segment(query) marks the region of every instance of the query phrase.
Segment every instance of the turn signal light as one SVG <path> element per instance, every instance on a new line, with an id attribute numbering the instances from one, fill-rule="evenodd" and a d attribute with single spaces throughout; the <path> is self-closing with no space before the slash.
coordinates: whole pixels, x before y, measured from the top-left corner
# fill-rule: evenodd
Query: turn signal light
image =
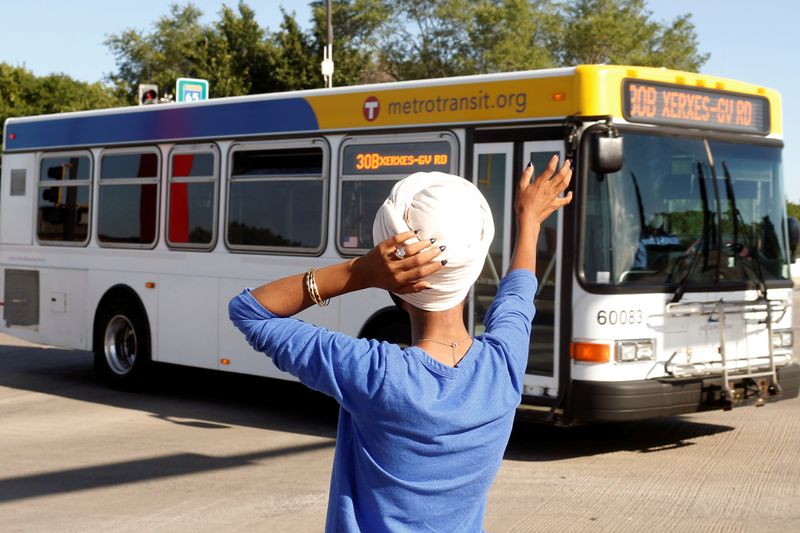
<path id="1" fill-rule="evenodd" d="M 575 361 L 591 363 L 606 363 L 610 361 L 610 354 L 611 352 L 609 344 L 602 344 L 586 342 L 573 342 L 571 345 L 571 356 Z"/>
<path id="2" fill-rule="evenodd" d="M 220 364 L 223 365 L 230 365 L 230 360 L 225 358 L 221 358 L 220 360 Z"/>

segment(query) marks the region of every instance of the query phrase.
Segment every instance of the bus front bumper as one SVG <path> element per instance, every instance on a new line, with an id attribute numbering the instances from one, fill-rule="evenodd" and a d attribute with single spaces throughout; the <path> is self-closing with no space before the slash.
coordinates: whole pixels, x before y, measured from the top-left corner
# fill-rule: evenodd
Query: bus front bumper
<path id="1" fill-rule="evenodd" d="M 570 395 L 569 418 L 575 422 L 628 421 L 663 416 L 668 416 L 759 403 L 758 387 L 750 380 L 741 380 L 731 375 L 729 380 L 737 394 L 733 404 L 724 400 L 721 378 L 717 376 L 692 380 L 644 380 L 624 382 L 604 382 L 572 381 Z M 777 401 L 797 397 L 800 392 L 800 364 L 793 362 L 777 370 L 780 393 L 769 383 L 769 393 L 761 396 L 765 402 Z"/>

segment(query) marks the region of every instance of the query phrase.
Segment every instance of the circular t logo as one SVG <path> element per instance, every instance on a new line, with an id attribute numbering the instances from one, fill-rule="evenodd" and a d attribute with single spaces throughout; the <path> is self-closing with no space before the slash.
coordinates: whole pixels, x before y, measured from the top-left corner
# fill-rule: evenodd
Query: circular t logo
<path id="1" fill-rule="evenodd" d="M 380 110 L 380 105 L 378 99 L 374 96 L 369 96 L 365 101 L 363 105 L 363 112 L 364 118 L 368 121 L 374 121 L 378 117 Z"/>

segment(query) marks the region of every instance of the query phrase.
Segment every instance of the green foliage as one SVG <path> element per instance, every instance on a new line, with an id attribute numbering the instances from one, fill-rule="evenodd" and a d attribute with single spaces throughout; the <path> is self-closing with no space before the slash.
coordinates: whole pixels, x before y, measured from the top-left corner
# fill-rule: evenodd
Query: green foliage
<path id="1" fill-rule="evenodd" d="M 654 21 L 642 0 L 387 0 L 334 0 L 332 17 L 334 29 L 334 86 L 519 70 L 593 63 L 615 63 L 697 70 L 709 57 L 698 52 L 698 39 L 688 13 L 666 23 Z M 39 78 L 23 68 L 0 64 L 0 120 L 6 117 L 135 104 L 140 83 L 157 83 L 162 96 L 172 91 L 178 77 L 208 78 L 212 97 L 316 88 L 324 86 L 320 66 L 326 41 L 326 0 L 311 0 L 311 29 L 303 30 L 293 14 L 284 12 L 280 27 L 273 31 L 258 26 L 254 10 L 241 0 L 235 9 L 223 4 L 216 21 L 201 23 L 202 12 L 191 3 L 171 5 L 169 13 L 155 21 L 150 32 L 129 29 L 107 37 L 106 43 L 116 59 L 116 70 L 107 76 L 108 85 L 81 83 L 59 73 Z"/>
<path id="2" fill-rule="evenodd" d="M 786 207 L 787 205 L 787 216 L 796 218 L 800 220 L 800 204 L 787 200 Z"/>
<path id="3" fill-rule="evenodd" d="M 564 4 L 563 21 L 565 25 L 562 47 L 558 55 L 562 64 L 598 64 L 602 63 L 665 67 L 683 70 L 696 71 L 708 60 L 708 54 L 698 54 L 696 36 L 689 15 L 680 16 L 670 24 L 663 24 L 650 20 L 652 13 L 645 9 L 645 0 L 579 0 Z"/>
<path id="4" fill-rule="evenodd" d="M 269 83 L 269 52 L 264 43 L 267 34 L 259 25 L 255 18 L 255 11 L 248 6 L 244 2 L 240 2 L 236 11 L 225 5 L 221 11 L 221 19 L 216 25 L 217 38 L 221 43 L 225 43 L 224 48 L 228 54 L 225 62 L 230 64 L 229 71 L 238 82 L 239 86 L 238 90 L 230 90 L 227 95 L 271 92 L 272 87 Z M 211 87 L 216 92 L 217 88 Z"/>
<path id="5" fill-rule="evenodd" d="M 442 77 L 470 74 L 475 72 L 474 62 L 471 57 L 472 44 L 469 38 L 473 23 L 472 19 L 473 5 L 469 0 L 393 0 L 393 16 L 388 21 L 383 44 L 381 48 L 381 60 L 388 73 L 394 78 L 400 80 Z"/>
<path id="6" fill-rule="evenodd" d="M 313 61 L 321 56 L 311 38 L 301 30 L 293 15 L 288 14 L 284 11 L 280 30 L 271 36 L 268 44 L 269 56 L 269 75 L 271 79 L 271 86 L 276 90 L 280 91 L 306 89 L 321 86 L 322 79 L 319 67 L 319 60 Z"/>
<path id="7" fill-rule="evenodd" d="M 551 0 L 507 0 L 502 2 L 483 0 L 474 5 L 474 23 L 469 32 L 470 53 L 475 71 L 483 73 L 500 72 L 546 68 L 558 66 L 557 50 L 564 30 L 556 4 Z"/>
<path id="8" fill-rule="evenodd" d="M 175 86 L 177 78 L 184 77 L 208 79 L 214 96 L 241 94 L 246 88 L 241 77 L 234 74 L 234 59 L 228 41 L 212 28 L 200 24 L 201 11 L 191 4 L 182 7 L 174 3 L 170 8 L 170 15 L 162 17 L 156 22 L 152 33 L 144 35 L 132 29 L 107 37 L 106 44 L 116 58 L 118 71 L 109 76 L 109 80 L 124 89 L 131 104 L 135 103 L 138 96 L 138 83 L 153 83 L 159 86 L 161 96 Z"/>
<path id="9" fill-rule="evenodd" d="M 334 86 L 350 85 L 386 81 L 391 80 L 380 66 L 378 54 L 381 33 L 392 15 L 390 4 L 387 0 L 333 0 L 332 5 L 332 25 L 334 29 L 334 48 L 335 69 L 333 79 Z M 317 72 L 322 58 L 322 49 L 327 43 L 327 2 L 323 0 L 315 0 L 310 3 L 312 10 L 312 27 L 311 32 L 315 46 L 319 51 L 319 55 L 312 58 Z"/>
<path id="10" fill-rule="evenodd" d="M 75 80 L 64 74 L 54 74 L 38 77 L 23 67 L 0 63 L 0 126 L 10 117 L 24 116 L 113 107 L 123 105 L 123 101 L 117 97 L 112 89 L 100 83 L 88 83 Z"/>
<path id="11" fill-rule="evenodd" d="M 333 0 L 332 20 L 334 29 L 334 86 L 384 81 L 418 79 L 596 63 L 613 63 L 697 70 L 709 57 L 698 52 L 697 37 L 688 13 L 668 23 L 653 21 L 644 0 L 579 0 L 571 3 L 560 0 Z M 172 4 L 170 14 L 156 21 L 151 34 L 130 30 L 109 37 L 106 42 L 116 57 L 118 70 L 108 77 L 133 101 L 138 83 L 156 83 L 163 89 L 173 87 L 177 76 L 208 78 L 213 96 L 259 93 L 323 87 L 320 64 L 327 41 L 325 0 L 311 0 L 311 28 L 305 32 L 293 15 L 282 10 L 281 26 L 273 32 L 258 27 L 254 10 L 241 0 L 236 10 L 223 5 L 218 22 L 200 25 L 201 12 L 191 4 Z"/>

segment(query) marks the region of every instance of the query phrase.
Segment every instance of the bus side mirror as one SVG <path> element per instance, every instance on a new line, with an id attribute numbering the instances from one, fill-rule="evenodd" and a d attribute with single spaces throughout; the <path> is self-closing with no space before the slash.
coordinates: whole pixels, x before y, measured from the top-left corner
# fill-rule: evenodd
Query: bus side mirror
<path id="1" fill-rule="evenodd" d="M 791 264 L 795 262 L 797 258 L 797 248 L 800 241 L 800 222 L 797 218 L 789 216 L 787 219 L 787 224 L 789 244 L 790 260 Z"/>
<path id="2" fill-rule="evenodd" d="M 615 128 L 609 127 L 606 131 L 600 132 L 593 132 L 590 134 L 591 166 L 592 170 L 598 173 L 605 174 L 613 173 L 619 171 L 623 165 L 623 155 L 624 151 L 623 140 L 619 135 Z"/>

